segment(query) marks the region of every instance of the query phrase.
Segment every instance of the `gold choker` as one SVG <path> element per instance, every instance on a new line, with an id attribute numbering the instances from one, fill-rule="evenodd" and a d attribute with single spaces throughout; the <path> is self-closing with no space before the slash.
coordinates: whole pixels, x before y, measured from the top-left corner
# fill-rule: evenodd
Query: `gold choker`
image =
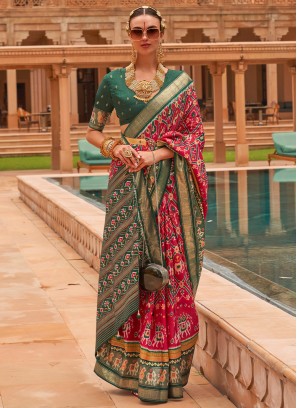
<path id="1" fill-rule="evenodd" d="M 126 68 L 125 81 L 128 88 L 135 92 L 134 98 L 142 101 L 146 103 L 153 97 L 155 92 L 159 91 L 163 84 L 165 79 L 165 67 L 159 63 L 157 69 L 154 79 L 150 81 L 144 80 L 137 81 L 135 77 L 135 68 L 133 62 Z"/>

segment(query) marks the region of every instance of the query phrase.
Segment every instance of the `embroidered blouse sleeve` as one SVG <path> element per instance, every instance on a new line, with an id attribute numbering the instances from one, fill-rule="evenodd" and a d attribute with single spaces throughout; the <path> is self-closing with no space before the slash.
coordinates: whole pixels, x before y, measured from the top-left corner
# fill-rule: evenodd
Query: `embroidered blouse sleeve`
<path id="1" fill-rule="evenodd" d="M 95 130 L 102 131 L 114 108 L 111 93 L 108 75 L 105 75 L 101 82 L 96 94 L 94 105 L 91 117 L 89 123 L 89 127 Z"/>

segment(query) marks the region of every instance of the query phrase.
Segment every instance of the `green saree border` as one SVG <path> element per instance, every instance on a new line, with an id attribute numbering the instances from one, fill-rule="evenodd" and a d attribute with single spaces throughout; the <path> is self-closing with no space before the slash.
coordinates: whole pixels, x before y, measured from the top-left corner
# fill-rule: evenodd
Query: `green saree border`
<path id="1" fill-rule="evenodd" d="M 161 351 L 156 351 L 150 350 L 150 353 L 156 354 L 155 358 L 151 359 L 146 356 L 147 350 L 140 346 L 139 352 L 127 352 L 124 340 L 121 346 L 114 346 L 109 342 L 106 346 L 106 352 L 101 354 L 97 359 L 94 371 L 99 377 L 121 389 L 132 390 L 138 392 L 140 401 L 155 402 L 165 402 L 170 398 L 182 398 L 183 394 L 183 388 L 187 383 L 189 378 L 196 341 L 199 334 L 195 334 L 192 338 L 181 342 L 180 346 L 176 348 L 179 352 L 177 357 L 162 361 L 160 357 Z M 155 373 L 149 383 L 145 376 L 145 372 Z M 108 358 L 111 352 L 113 353 L 113 359 Z M 170 347 L 164 354 L 170 353 Z M 162 379 L 159 377 L 162 373 Z M 179 371 L 175 370 L 179 367 Z"/>
<path id="2" fill-rule="evenodd" d="M 97 321 L 95 356 L 102 344 L 117 334 L 118 330 L 133 313 L 137 312 L 139 305 L 139 297 L 138 278 L 136 283 L 131 284 L 127 291 L 118 302 L 113 305 L 111 310 L 103 314 Z M 117 191 L 126 179 L 127 181 L 126 170 L 124 167 L 109 181 L 109 194 L 112 195 L 113 191 Z M 139 262 L 138 255 L 135 254 L 131 259 L 124 272 L 119 278 L 115 278 L 115 284 L 119 284 L 119 280 L 122 280 L 132 273 L 132 271 L 138 269 Z M 99 271 L 99 280 L 104 280 L 107 275 L 114 272 L 113 271 L 114 258 L 113 262 L 108 263 L 104 269 Z M 110 302 L 114 289 L 113 285 L 106 288 L 101 296 L 100 304 L 102 304 L 103 300 Z M 123 200 L 121 203 L 122 207 L 135 200 L 135 192 L 133 187 L 126 196 L 122 198 Z M 126 247 L 126 251 L 134 252 L 132 248 L 138 237 L 136 236 L 128 242 L 130 246 Z M 103 244 L 102 250 L 102 254 L 106 251 L 108 254 L 108 248 L 110 245 L 108 235 Z M 106 213 L 105 230 L 111 221 L 112 217 L 112 213 Z M 136 206 L 133 210 L 133 219 L 138 220 L 139 218 Z M 119 250 L 116 255 L 120 256 L 121 252 Z M 130 175 L 132 184 L 132 175 Z M 99 302 L 96 307 L 99 308 Z"/>
<path id="3" fill-rule="evenodd" d="M 197 199 L 199 193 L 192 178 L 191 180 L 190 173 L 186 161 L 175 152 L 175 172 L 177 188 L 181 225 L 183 233 L 187 263 L 194 294 L 197 289 L 200 277 L 202 266 L 203 249 L 201 245 L 201 241 L 204 240 L 204 219 L 201 206 Z M 201 231 L 203 231 L 203 236 L 198 236 L 198 225 L 201 225 Z M 197 271 L 197 259 L 199 262 Z"/>

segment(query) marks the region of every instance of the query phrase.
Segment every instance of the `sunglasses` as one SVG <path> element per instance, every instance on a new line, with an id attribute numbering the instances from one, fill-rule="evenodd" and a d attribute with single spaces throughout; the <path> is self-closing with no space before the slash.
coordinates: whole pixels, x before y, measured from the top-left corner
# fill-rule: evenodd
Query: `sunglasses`
<path id="1" fill-rule="evenodd" d="M 145 33 L 146 35 L 146 37 L 150 40 L 155 40 L 159 38 L 160 34 L 160 32 L 158 28 L 149 28 L 146 30 L 145 30 L 138 28 L 134 28 L 136 29 L 132 29 L 128 32 L 130 33 L 130 38 L 135 41 L 141 41 Z"/>

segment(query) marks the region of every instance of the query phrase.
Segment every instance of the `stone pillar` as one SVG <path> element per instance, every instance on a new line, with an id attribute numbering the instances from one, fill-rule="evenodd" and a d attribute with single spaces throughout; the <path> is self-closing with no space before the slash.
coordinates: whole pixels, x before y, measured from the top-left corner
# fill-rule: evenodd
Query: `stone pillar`
<path id="1" fill-rule="evenodd" d="M 60 142 L 60 107 L 59 92 L 59 88 L 58 77 L 53 73 L 55 72 L 50 72 L 50 82 L 51 100 L 56 102 L 51 104 L 51 126 L 52 138 L 51 161 L 51 167 L 54 171 L 60 169 L 60 151 L 61 147 Z"/>
<path id="2" fill-rule="evenodd" d="M 215 131 L 214 154 L 214 163 L 226 163 L 226 150 L 224 141 L 223 128 L 223 88 L 222 75 L 225 70 L 225 66 L 217 63 L 210 64 L 210 71 L 213 77 L 214 103 L 214 121 Z"/>
<path id="3" fill-rule="evenodd" d="M 52 148 L 52 168 L 64 171 L 72 172 L 73 166 L 73 158 L 70 141 L 70 80 L 69 78 L 71 69 L 64 64 L 62 65 L 56 65 L 52 67 L 51 88 L 51 100 L 56 102 L 52 104 L 52 135 L 53 139 Z"/>
<path id="4" fill-rule="evenodd" d="M 292 103 L 293 121 L 293 128 L 296 132 L 296 66 L 294 65 L 289 65 L 291 74 L 292 84 Z"/>
<path id="5" fill-rule="evenodd" d="M 47 88 L 47 84 L 46 80 L 47 80 L 44 69 L 35 69 L 30 71 L 30 80 L 31 102 L 31 106 L 30 108 L 31 112 L 37 113 L 41 112 L 46 111 L 47 101 L 48 101 L 46 92 Z"/>
<path id="6" fill-rule="evenodd" d="M 7 123 L 8 129 L 14 129 L 18 128 L 17 104 L 17 81 L 16 70 L 11 69 L 6 71 L 7 77 L 7 90 L 8 106 Z"/>
<path id="7" fill-rule="evenodd" d="M 267 64 L 266 67 L 266 74 L 267 94 L 267 106 L 271 106 L 273 102 L 277 103 L 278 101 L 277 80 L 277 64 Z"/>
<path id="8" fill-rule="evenodd" d="M 71 111 L 70 109 L 71 115 L 71 125 L 79 123 L 78 104 L 78 99 L 77 78 L 77 68 L 73 68 L 71 71 L 70 78 L 70 84 L 71 88 L 70 93 L 70 99 Z"/>
<path id="9" fill-rule="evenodd" d="M 223 122 L 226 123 L 229 121 L 228 106 L 228 96 L 227 77 L 227 73 L 226 69 L 225 69 L 222 75 L 222 87 L 223 97 L 222 95 L 223 103 Z"/>
<path id="10" fill-rule="evenodd" d="M 192 68 L 193 76 L 192 80 L 193 79 L 197 96 L 198 99 L 202 99 L 202 73 L 201 66 L 199 65 L 193 65 Z"/>
<path id="11" fill-rule="evenodd" d="M 237 137 L 237 141 L 235 147 L 235 162 L 237 166 L 247 166 L 249 159 L 249 151 L 248 144 L 246 140 L 246 130 L 245 99 L 245 72 L 248 66 L 242 61 L 231 65 L 232 69 L 235 73 L 235 106 L 236 114 L 235 112 L 236 121 Z"/>

